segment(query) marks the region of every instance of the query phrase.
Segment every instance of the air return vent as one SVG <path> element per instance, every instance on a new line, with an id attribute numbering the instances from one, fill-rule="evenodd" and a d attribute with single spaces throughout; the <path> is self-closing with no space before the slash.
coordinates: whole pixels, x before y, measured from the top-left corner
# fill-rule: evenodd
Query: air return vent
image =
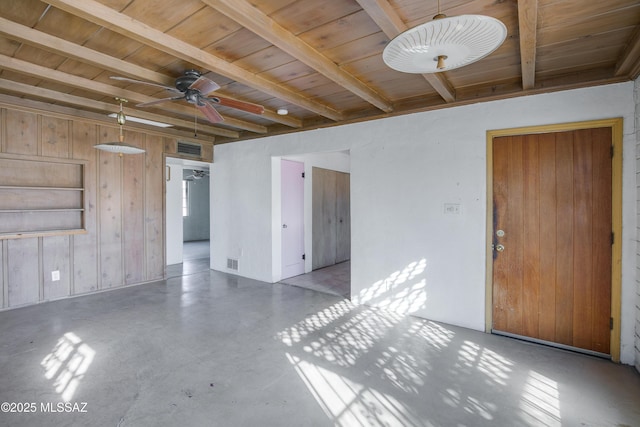
<path id="1" fill-rule="evenodd" d="M 177 148 L 177 153 L 189 156 L 197 157 L 201 157 L 201 152 L 202 148 L 201 145 L 189 143 L 178 141 Z"/>
<path id="2" fill-rule="evenodd" d="M 227 268 L 231 270 L 238 271 L 238 261 L 237 259 L 227 258 Z"/>

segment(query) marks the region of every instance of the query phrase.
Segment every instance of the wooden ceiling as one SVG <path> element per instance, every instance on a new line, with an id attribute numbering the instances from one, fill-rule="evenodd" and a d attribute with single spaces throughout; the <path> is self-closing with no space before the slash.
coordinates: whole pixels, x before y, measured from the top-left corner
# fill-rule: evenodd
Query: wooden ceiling
<path id="1" fill-rule="evenodd" d="M 49 109 L 102 118 L 118 110 L 115 96 L 128 99 L 125 114 L 173 124 L 169 131 L 179 136 L 197 136 L 220 143 L 313 128 L 522 95 L 631 80 L 640 75 L 640 2 L 636 0 L 440 0 L 441 11 L 447 15 L 479 14 L 495 17 L 505 24 L 509 33 L 503 45 L 489 56 L 469 66 L 434 74 L 405 74 L 388 68 L 382 60 L 382 51 L 391 38 L 412 27 L 431 20 L 438 10 L 438 0 L 47 0 L 1 0 L 0 5 L 0 101 L 28 105 L 45 105 Z M 217 108 L 226 121 L 212 126 L 186 101 L 171 101 L 139 109 L 135 104 L 172 95 L 161 88 L 114 80 L 109 76 L 120 76 L 173 87 L 176 78 L 189 69 L 199 70 L 220 85 L 217 95 L 263 105 L 266 113 L 257 115 L 225 107 Z M 289 115 L 277 115 L 278 108 L 287 108 Z"/>

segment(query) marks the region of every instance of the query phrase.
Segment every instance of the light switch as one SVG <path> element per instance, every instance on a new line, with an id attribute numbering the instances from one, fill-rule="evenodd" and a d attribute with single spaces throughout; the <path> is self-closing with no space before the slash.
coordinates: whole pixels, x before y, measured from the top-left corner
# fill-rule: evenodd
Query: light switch
<path id="1" fill-rule="evenodd" d="M 51 274 L 52 281 L 59 281 L 60 279 L 60 274 L 59 270 L 55 270 L 57 271 L 52 271 Z"/>

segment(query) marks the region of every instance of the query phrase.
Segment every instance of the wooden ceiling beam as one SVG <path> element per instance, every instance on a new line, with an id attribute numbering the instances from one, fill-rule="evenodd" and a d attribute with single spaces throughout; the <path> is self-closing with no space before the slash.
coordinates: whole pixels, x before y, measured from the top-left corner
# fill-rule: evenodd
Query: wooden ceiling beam
<path id="1" fill-rule="evenodd" d="M 408 29 L 407 25 L 401 19 L 387 0 L 356 0 L 365 11 L 391 40 Z M 456 98 L 455 90 L 447 80 L 442 73 L 428 73 L 422 75 L 425 79 L 438 93 L 446 102 L 453 102 Z"/>
<path id="2" fill-rule="evenodd" d="M 37 114 L 44 114 L 65 119 L 79 119 L 101 125 L 117 127 L 117 123 L 110 118 L 100 113 L 96 113 L 85 110 L 81 110 L 71 107 L 56 105 L 41 101 L 25 98 L 20 98 L 11 95 L 0 93 L 0 107 L 8 107 L 33 112 Z M 195 136 L 191 133 L 171 128 L 160 128 L 133 122 L 126 123 L 125 133 L 129 129 L 136 129 L 143 130 L 145 133 L 157 135 L 163 137 L 174 137 L 184 141 L 210 145 L 214 145 L 217 140 L 213 136 L 205 135 Z"/>
<path id="3" fill-rule="evenodd" d="M 343 70 L 335 63 L 317 50 L 312 47 L 245 0 L 201 0 L 206 4 L 224 14 L 255 34 L 266 40 L 293 57 L 312 68 L 334 82 L 385 112 L 392 112 L 393 108 L 391 103 L 351 74 Z"/>
<path id="4" fill-rule="evenodd" d="M 629 76 L 630 79 L 635 80 L 640 74 L 640 25 L 632 36 L 621 58 L 616 65 L 615 76 Z"/>
<path id="5" fill-rule="evenodd" d="M 0 17 L 0 33 L 11 39 L 63 56 L 107 70 L 119 75 L 123 75 L 140 80 L 152 82 L 174 88 L 175 79 L 171 77 L 105 54 L 31 28 Z M 265 113 L 260 116 L 269 120 L 297 128 L 302 127 L 302 122 L 294 117 L 278 115 L 276 111 L 265 109 Z M 237 99 L 224 94 L 226 98 L 235 100 Z"/>
<path id="6" fill-rule="evenodd" d="M 301 94 L 211 54 L 183 41 L 162 32 L 100 3 L 93 0 L 47 0 L 48 3 L 55 7 L 121 34 L 168 54 L 222 75 L 246 85 L 306 109 L 322 116 L 338 121 L 343 119 L 343 114 L 329 106 L 313 100 Z"/>
<path id="7" fill-rule="evenodd" d="M 11 39 L 69 58 L 126 76 L 173 87 L 174 79 L 166 75 L 149 70 L 145 68 L 68 41 L 0 17 L 0 33 Z"/>
<path id="8" fill-rule="evenodd" d="M 532 90 L 535 86 L 536 57 L 537 43 L 537 18 L 538 0 L 517 0 L 518 11 L 519 31 L 522 82 L 523 90 Z"/>
<path id="9" fill-rule="evenodd" d="M 119 106 L 114 104 L 93 100 L 40 87 L 36 87 L 22 83 L 17 82 L 4 79 L 0 79 L 0 91 L 4 92 L 8 92 L 34 97 L 56 103 L 63 103 L 86 109 L 95 110 L 100 110 L 115 113 L 119 110 Z M 139 110 L 135 110 L 124 106 L 123 109 L 126 115 L 161 122 L 180 127 L 187 128 L 193 127 L 193 121 L 180 119 L 163 115 L 150 113 Z M 232 138 L 239 138 L 240 134 L 238 132 L 206 125 L 200 125 L 198 129 L 202 134 L 217 135 Z"/>
<path id="10" fill-rule="evenodd" d="M 108 96 L 124 98 L 137 103 L 150 102 L 158 99 L 135 92 L 66 73 L 14 58 L 9 57 L 4 55 L 0 55 L 0 68 L 8 69 L 20 73 L 34 77 L 55 82 L 64 85 Z M 225 118 L 224 124 L 229 126 L 247 130 L 257 133 L 267 133 L 267 127 L 252 123 L 230 118 Z M 177 111 L 183 114 L 190 115 L 194 115 L 194 108 L 187 105 L 182 105 L 176 102 L 171 104 L 171 109 L 158 105 L 156 108 L 174 112 Z"/>

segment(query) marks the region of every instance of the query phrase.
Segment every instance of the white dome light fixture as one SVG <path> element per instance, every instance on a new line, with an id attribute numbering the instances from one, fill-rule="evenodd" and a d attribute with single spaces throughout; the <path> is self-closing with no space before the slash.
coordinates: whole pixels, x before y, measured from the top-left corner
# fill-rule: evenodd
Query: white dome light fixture
<path id="1" fill-rule="evenodd" d="M 383 61 L 391 68 L 401 72 L 422 74 L 442 72 L 462 67 L 477 61 L 487 56 L 496 50 L 505 40 L 507 33 L 506 26 L 499 20 L 492 17 L 480 15 L 463 15 L 452 17 L 447 17 L 439 12 L 440 7 L 438 1 L 438 14 L 430 21 L 412 28 L 402 33 L 389 42 L 383 52 Z"/>
<path id="2" fill-rule="evenodd" d="M 124 143 L 123 128 L 126 121 L 126 117 L 123 111 L 123 103 L 128 101 L 123 98 L 114 98 L 120 103 L 120 109 L 116 116 L 117 122 L 119 126 L 119 137 L 118 142 L 101 143 L 94 146 L 94 148 L 104 151 L 118 154 L 121 156 L 124 154 L 137 154 L 144 153 L 146 150 Z"/>

